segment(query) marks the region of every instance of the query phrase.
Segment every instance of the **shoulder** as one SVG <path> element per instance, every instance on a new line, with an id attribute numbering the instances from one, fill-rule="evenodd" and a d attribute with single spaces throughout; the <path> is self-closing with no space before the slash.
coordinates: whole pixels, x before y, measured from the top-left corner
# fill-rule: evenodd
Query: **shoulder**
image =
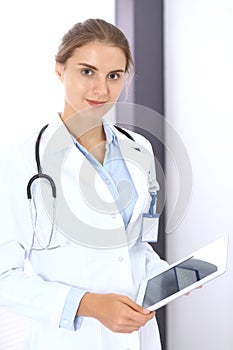
<path id="1" fill-rule="evenodd" d="M 4 172 L 10 174 L 11 172 L 15 176 L 19 175 L 19 173 L 26 173 L 28 169 L 35 166 L 35 144 L 38 132 L 37 131 L 32 133 L 28 137 L 12 143 L 8 145 L 8 146 L 0 156 L 0 169 L 1 173 Z"/>

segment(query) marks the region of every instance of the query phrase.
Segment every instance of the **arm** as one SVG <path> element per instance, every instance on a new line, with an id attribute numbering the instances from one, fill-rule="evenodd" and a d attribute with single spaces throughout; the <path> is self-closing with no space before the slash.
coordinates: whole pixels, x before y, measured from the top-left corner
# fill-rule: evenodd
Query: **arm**
<path id="1" fill-rule="evenodd" d="M 166 261 L 160 258 L 159 256 L 153 249 L 149 244 L 147 244 L 146 253 L 146 277 L 149 277 L 164 271 L 169 265 Z"/>
<path id="2" fill-rule="evenodd" d="M 31 318 L 40 322 L 53 324 L 58 328 L 63 307 L 68 293 L 71 287 L 55 282 L 49 282 L 45 281 L 40 277 L 36 275 L 32 276 L 28 276 L 23 270 L 19 263 L 12 264 L 11 268 L 4 271 L 1 270 L 0 277 L 0 302 L 1 306 L 5 307 L 9 310 L 18 314 Z M 13 242 L 10 242 L 4 245 L 1 245 L 0 250 L 0 255 L 4 260 L 5 254 L 14 254 L 17 250 Z"/>
<path id="3" fill-rule="evenodd" d="M 53 324 L 58 327 L 65 302 L 71 286 L 66 285 L 61 283 L 45 281 L 41 276 L 35 275 L 29 275 L 24 272 L 24 266 L 25 260 L 30 252 L 30 248 L 32 243 L 32 229 L 26 194 L 26 185 L 29 177 L 23 157 L 20 157 L 17 151 L 13 151 L 0 163 L 0 216 L 1 214 L 0 223 L 0 305 L 3 306 L 16 313 L 39 321 Z"/>

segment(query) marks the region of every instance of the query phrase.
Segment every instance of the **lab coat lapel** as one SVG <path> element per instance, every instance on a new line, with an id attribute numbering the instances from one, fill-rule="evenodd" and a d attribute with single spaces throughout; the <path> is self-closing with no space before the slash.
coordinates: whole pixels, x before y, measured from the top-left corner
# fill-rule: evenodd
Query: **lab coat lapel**
<path id="1" fill-rule="evenodd" d="M 106 183 L 103 180 L 91 163 L 87 160 L 85 156 L 79 151 L 74 144 L 70 149 L 66 162 L 66 168 L 69 169 L 72 178 L 77 180 L 82 187 L 85 188 L 85 193 L 90 193 L 90 197 L 94 200 L 95 197 L 99 197 L 101 200 L 101 209 L 108 211 L 109 202 L 113 203 L 113 198 Z M 117 206 L 115 206 L 115 210 L 117 211 Z M 105 202 L 106 208 L 103 207 Z"/>
<path id="2" fill-rule="evenodd" d="M 67 169 L 74 184 L 78 176 L 84 185 L 87 181 L 84 176 L 87 172 L 82 170 L 85 163 L 91 169 L 93 178 L 95 177 L 95 181 L 93 181 L 93 186 L 96 185 L 93 193 L 97 193 L 101 196 L 102 202 L 100 203 L 106 203 L 106 211 L 109 212 L 109 202 L 113 205 L 113 199 L 108 187 L 93 167 L 89 163 L 81 152 L 78 151 L 72 140 L 71 136 L 64 125 L 63 126 L 60 120 L 58 131 L 57 129 L 55 140 L 51 145 L 53 153 L 62 153 L 66 163 L 66 169 Z M 127 138 L 123 137 L 123 139 L 121 134 L 118 135 L 119 146 L 123 157 L 125 161 L 138 195 L 138 197 L 131 219 L 132 223 L 144 210 L 148 201 L 149 194 L 148 189 L 148 176 L 152 162 L 152 155 L 147 151 L 138 143 Z M 91 194 L 92 189 L 88 188 Z M 117 212 L 117 205 L 115 209 Z"/>
<path id="3" fill-rule="evenodd" d="M 119 142 L 120 149 L 134 184 L 138 195 L 138 198 L 131 218 L 130 222 L 133 222 L 143 212 L 145 207 L 148 202 L 149 193 L 148 190 L 148 175 L 151 167 L 152 155 L 148 152 L 142 151 L 141 145 L 134 141 L 124 139 L 120 139 Z"/>

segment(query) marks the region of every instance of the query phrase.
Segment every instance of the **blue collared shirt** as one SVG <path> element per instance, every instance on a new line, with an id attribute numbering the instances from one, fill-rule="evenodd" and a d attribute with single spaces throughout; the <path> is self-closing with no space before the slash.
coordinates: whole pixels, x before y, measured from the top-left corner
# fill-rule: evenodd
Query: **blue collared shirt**
<path id="1" fill-rule="evenodd" d="M 131 218 L 138 196 L 137 192 L 125 162 L 122 156 L 116 135 L 108 124 L 104 123 L 103 124 L 106 137 L 106 150 L 103 164 L 99 163 L 93 155 L 89 153 L 86 149 L 75 140 L 74 142 L 79 151 L 86 157 L 109 188 L 113 198 L 117 205 L 122 217 L 125 227 L 126 228 Z M 82 317 L 75 317 L 82 296 L 88 291 L 75 287 L 70 290 L 65 303 L 60 323 L 60 327 L 73 330 L 78 329 L 82 321 Z"/>

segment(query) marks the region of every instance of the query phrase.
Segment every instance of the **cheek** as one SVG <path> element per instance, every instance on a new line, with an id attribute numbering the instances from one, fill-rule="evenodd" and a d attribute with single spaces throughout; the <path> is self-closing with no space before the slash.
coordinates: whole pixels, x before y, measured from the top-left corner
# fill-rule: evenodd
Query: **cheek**
<path id="1" fill-rule="evenodd" d="M 80 97 L 88 91 L 88 87 L 86 83 L 80 79 L 71 79 L 69 78 L 64 84 L 65 91 L 67 95 L 76 99 Z"/>
<path id="2" fill-rule="evenodd" d="M 111 93 L 112 97 L 114 100 L 118 99 L 119 96 L 123 88 L 123 83 L 120 83 L 118 84 L 111 89 Z"/>

